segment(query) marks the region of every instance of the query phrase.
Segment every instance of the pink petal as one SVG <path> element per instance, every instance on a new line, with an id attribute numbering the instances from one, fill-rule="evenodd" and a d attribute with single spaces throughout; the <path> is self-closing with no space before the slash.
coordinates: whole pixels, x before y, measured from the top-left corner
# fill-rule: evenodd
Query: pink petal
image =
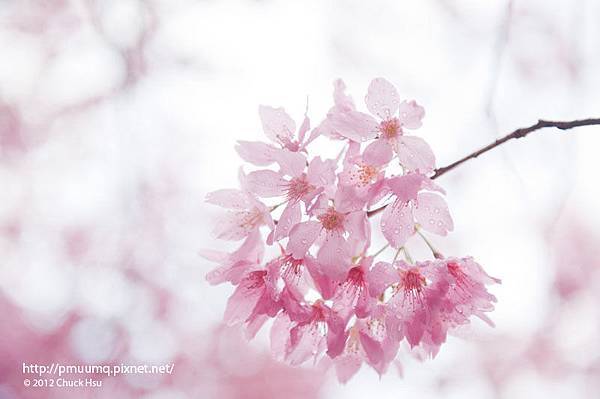
<path id="1" fill-rule="evenodd" d="M 276 317 L 271 328 L 270 336 L 271 344 L 271 352 L 277 360 L 283 360 L 287 351 L 287 348 L 289 344 L 290 335 L 289 333 L 293 323 L 285 312 L 281 312 Z"/>
<path id="2" fill-rule="evenodd" d="M 261 142 L 238 141 L 235 148 L 241 158 L 250 163 L 259 166 L 268 166 L 274 162 L 274 154 L 278 149 L 271 145 Z"/>
<path id="3" fill-rule="evenodd" d="M 283 196 L 287 181 L 283 179 L 280 173 L 269 170 L 261 170 L 259 171 L 253 171 L 244 177 L 242 183 L 244 189 L 261 197 L 272 197 Z"/>
<path id="4" fill-rule="evenodd" d="M 331 160 L 323 160 L 319 157 L 313 158 L 308 167 L 307 174 L 307 181 L 311 184 L 318 187 L 323 187 L 332 184 L 335 180 L 335 171 L 336 165 L 335 161 Z"/>
<path id="5" fill-rule="evenodd" d="M 252 203 L 247 194 L 240 190 L 234 189 L 224 189 L 211 192 L 206 195 L 206 202 L 225 208 L 232 209 L 247 209 L 251 207 Z"/>
<path id="6" fill-rule="evenodd" d="M 388 179 L 386 183 L 396 196 L 398 201 L 402 203 L 407 203 L 416 200 L 418 192 L 422 189 L 424 182 L 427 178 L 423 175 L 418 173 L 410 173 L 408 174 Z"/>
<path id="7" fill-rule="evenodd" d="M 322 227 L 320 223 L 316 221 L 308 221 L 295 225 L 291 230 L 289 236 L 289 241 L 287 247 L 287 252 L 291 254 L 296 259 L 302 259 L 306 254 L 316 239 Z"/>
<path id="8" fill-rule="evenodd" d="M 230 265 L 226 265 L 220 266 L 212 270 L 206 275 L 206 279 L 209 284 L 214 285 L 220 284 L 227 281 L 231 281 L 234 284 L 238 284 L 243 275 L 249 270 L 250 270 L 257 265 L 253 262 L 243 261 L 239 261 Z"/>
<path id="9" fill-rule="evenodd" d="M 411 129 L 416 129 L 422 126 L 422 120 L 425 114 L 424 108 L 419 105 L 414 101 L 403 101 L 399 106 L 399 119 L 402 126 Z"/>
<path id="10" fill-rule="evenodd" d="M 368 335 L 361 331 L 359 335 L 360 342 L 367 356 L 369 363 L 374 364 L 379 364 L 383 359 L 384 354 L 380 343 Z"/>
<path id="11" fill-rule="evenodd" d="M 327 313 L 327 325 L 328 329 L 327 334 L 327 355 L 333 359 L 340 355 L 344 350 L 348 335 L 345 329 L 347 320 L 341 318 L 336 312 L 329 310 Z"/>
<path id="12" fill-rule="evenodd" d="M 320 330 L 316 323 L 312 323 L 298 326 L 292 328 L 291 333 L 296 339 L 291 340 L 292 344 L 288 349 L 286 359 L 291 365 L 296 366 L 301 364 L 312 357 L 316 359 L 317 355 L 321 353 L 325 349 L 326 345 L 325 336 L 321 335 Z"/>
<path id="13" fill-rule="evenodd" d="M 248 236 L 248 237 L 238 249 L 231 254 L 230 259 L 235 261 L 242 260 L 247 260 L 259 263 L 264 253 L 264 245 L 262 241 L 262 237 L 259 231 L 255 229 L 255 231 Z"/>
<path id="14" fill-rule="evenodd" d="M 365 98 L 365 102 L 370 112 L 384 120 L 390 119 L 397 112 L 400 101 L 398 93 L 395 87 L 388 81 L 382 78 L 376 78 L 370 83 L 367 94 Z"/>
<path id="15" fill-rule="evenodd" d="M 317 261 L 323 266 L 323 270 L 326 275 L 334 279 L 343 279 L 350 265 L 349 263 L 351 256 L 350 250 L 346 241 L 341 235 L 330 234 L 326 237 L 317 254 Z"/>
<path id="16" fill-rule="evenodd" d="M 274 158 L 280 167 L 280 172 L 285 175 L 292 177 L 296 177 L 301 175 L 306 168 L 307 163 L 305 155 L 299 152 L 293 152 L 286 149 L 281 149 L 274 153 Z"/>
<path id="17" fill-rule="evenodd" d="M 409 205 L 405 204 L 393 204 L 387 206 L 383 213 L 381 221 L 381 229 L 383 234 L 393 248 L 398 248 L 404 245 L 408 239 L 413 235 L 415 231 L 412 211 Z"/>
<path id="18" fill-rule="evenodd" d="M 276 108 L 261 105 L 259 108 L 259 113 L 265 134 L 273 141 L 286 145 L 291 139 L 296 129 L 295 121 L 287 114 L 283 108 Z"/>
<path id="19" fill-rule="evenodd" d="M 266 272 L 252 272 L 242 280 L 228 301 L 224 316 L 224 320 L 227 325 L 232 325 L 244 322 L 249 318 L 264 292 L 264 282 L 263 278 Z"/>
<path id="20" fill-rule="evenodd" d="M 245 336 L 248 341 L 254 338 L 260 329 L 266 322 L 270 317 L 267 315 L 263 314 L 251 319 L 246 326 L 244 330 Z"/>
<path id="21" fill-rule="evenodd" d="M 306 134 L 310 129 L 310 121 L 306 113 L 301 126 L 298 131 L 298 142 L 303 143 Z M 308 108 L 308 103 L 307 106 Z"/>
<path id="22" fill-rule="evenodd" d="M 363 159 L 367 164 L 375 166 L 382 166 L 389 163 L 393 156 L 393 152 L 392 148 L 387 140 L 378 139 L 369 144 L 365 149 L 363 153 Z"/>
<path id="23" fill-rule="evenodd" d="M 422 227 L 429 232 L 445 236 L 448 232 L 453 230 L 453 221 L 450 215 L 446 202 L 440 195 L 434 193 L 424 192 L 418 195 L 418 200 L 414 209 L 415 218 Z"/>
<path id="24" fill-rule="evenodd" d="M 244 220 L 248 220 L 254 218 L 253 213 L 248 211 L 241 211 L 237 212 L 229 212 L 219 217 L 212 233 L 219 239 L 231 241 L 238 241 L 248 236 L 254 230 L 259 227 L 260 223 L 252 224 L 254 225 L 244 223 Z"/>
<path id="25" fill-rule="evenodd" d="M 332 112 L 328 117 L 329 126 L 338 134 L 344 137 L 357 142 L 363 142 L 367 140 L 375 138 L 379 133 L 378 129 L 379 125 L 370 115 L 356 111 L 349 111 L 347 112 Z"/>
<path id="26" fill-rule="evenodd" d="M 362 211 L 351 212 L 346 216 L 344 226 L 346 230 L 349 234 L 348 238 L 348 242 L 353 256 L 361 254 L 370 244 L 371 234 L 371 226 L 365 212 L 361 210 Z"/>
<path id="27" fill-rule="evenodd" d="M 278 241 L 288 236 L 292 228 L 301 221 L 301 214 L 300 203 L 296 202 L 297 203 L 288 203 L 281 216 L 276 227 L 273 239 L 274 241 Z"/>
<path id="28" fill-rule="evenodd" d="M 319 292 L 324 300 L 330 299 L 334 295 L 334 291 L 337 286 L 337 282 L 329 277 L 322 271 L 322 267 L 313 257 L 307 256 L 304 261 L 307 268 L 312 279 L 315 284 L 315 287 Z"/>
<path id="29" fill-rule="evenodd" d="M 216 262 L 218 263 L 225 262 L 228 258 L 229 254 L 226 252 L 208 249 L 202 249 L 198 252 L 201 257 L 202 257 L 212 262 Z"/>
<path id="30" fill-rule="evenodd" d="M 362 360 L 361 356 L 351 353 L 340 356 L 335 359 L 335 365 L 336 375 L 340 383 L 344 384 L 350 380 L 360 369 L 362 364 Z"/>
<path id="31" fill-rule="evenodd" d="M 375 302 L 372 297 L 368 295 L 366 284 L 363 289 L 359 292 L 355 308 L 355 313 L 357 317 L 361 318 L 365 318 L 369 316 L 375 304 Z"/>
<path id="32" fill-rule="evenodd" d="M 335 106 L 341 110 L 347 111 L 354 110 L 355 106 L 353 101 L 351 97 L 345 93 L 346 86 L 342 79 L 338 79 L 334 81 L 334 90 L 333 97 Z"/>
<path id="33" fill-rule="evenodd" d="M 378 262 L 367 274 L 367 281 L 370 295 L 373 297 L 379 297 L 391 285 L 399 281 L 398 271 L 390 263 L 384 262 Z"/>
<path id="34" fill-rule="evenodd" d="M 401 136 L 397 141 L 397 146 L 396 150 L 401 164 L 409 171 L 417 171 L 423 174 L 431 173 L 435 168 L 435 157 L 429 145 L 421 138 L 413 136 Z"/>
<path id="35" fill-rule="evenodd" d="M 338 186 L 335 195 L 335 199 L 336 209 L 340 212 L 349 212 L 363 209 L 366 201 L 362 195 L 360 194 L 365 192 L 360 190 L 360 188 L 356 188 L 352 186 L 341 184 L 343 185 Z M 340 179 L 344 178 L 344 174 L 340 174 Z"/>

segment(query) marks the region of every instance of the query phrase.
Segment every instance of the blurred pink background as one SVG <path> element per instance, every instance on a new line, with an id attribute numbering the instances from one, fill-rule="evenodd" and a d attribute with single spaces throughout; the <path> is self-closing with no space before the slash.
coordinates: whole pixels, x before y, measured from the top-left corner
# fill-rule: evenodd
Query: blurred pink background
<path id="1" fill-rule="evenodd" d="M 239 161 L 233 149 L 236 139 L 255 140 L 262 138 L 257 104 L 284 106 L 297 120 L 303 113 L 309 95 L 309 115 L 316 124 L 331 106 L 332 79 L 342 77 L 358 103 L 372 77 L 383 76 L 395 84 L 403 97 L 417 99 L 428 112 L 421 132 L 443 166 L 501 135 L 542 118 L 560 120 L 600 116 L 600 0 L 476 1 L 472 0 L 372 1 L 261 1 L 7 0 L 0 2 L 0 263 L 0 398 L 365 398 L 396 398 L 405 395 L 422 398 L 599 398 L 600 390 L 600 220 L 598 173 L 599 126 L 562 132 L 547 130 L 508 144 L 441 177 L 455 222 L 455 233 L 434 242 L 443 252 L 474 255 L 491 275 L 502 278 L 503 284 L 491 289 L 498 298 L 494 330 L 478 322 L 451 338 L 436 359 L 422 363 L 405 357 L 403 377 L 392 371 L 381 379 L 366 367 L 346 385 L 338 385 L 332 373 L 309 367 L 292 368 L 271 360 L 264 332 L 247 344 L 236 329 L 219 325 L 231 286 L 209 287 L 203 276 L 213 266 L 198 256 L 200 248 L 230 249 L 236 246 L 214 240 L 210 233 L 217 210 L 203 203 L 206 192 L 235 185 Z M 77 364 L 175 364 L 173 375 L 103 377 L 103 388 L 58 389 L 23 387 L 22 362 Z"/>

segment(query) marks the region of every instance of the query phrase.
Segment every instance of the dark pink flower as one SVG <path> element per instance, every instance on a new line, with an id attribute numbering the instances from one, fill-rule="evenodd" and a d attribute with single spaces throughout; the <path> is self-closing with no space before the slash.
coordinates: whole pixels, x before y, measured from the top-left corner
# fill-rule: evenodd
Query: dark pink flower
<path id="1" fill-rule="evenodd" d="M 470 256 L 466 258 L 450 258 L 438 261 L 439 267 L 445 275 L 449 284 L 448 299 L 454 307 L 453 311 L 462 317 L 468 318 L 473 315 L 481 319 L 493 327 L 493 323 L 485 313 L 494 310 L 495 296 L 491 294 L 487 291 L 486 285 L 501 283 L 501 280 L 488 275 L 479 264 L 474 261 Z"/>

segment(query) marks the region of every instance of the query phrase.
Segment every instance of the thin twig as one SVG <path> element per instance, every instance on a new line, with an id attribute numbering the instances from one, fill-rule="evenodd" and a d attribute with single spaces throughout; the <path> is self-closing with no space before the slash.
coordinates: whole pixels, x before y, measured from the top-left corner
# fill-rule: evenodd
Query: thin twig
<path id="1" fill-rule="evenodd" d="M 434 174 L 429 178 L 435 179 L 454 169 L 468 160 L 473 159 L 489 151 L 510 140 L 524 137 L 535 131 L 546 128 L 556 128 L 562 130 L 567 130 L 578 127 L 585 126 L 600 125 L 600 118 L 589 118 L 587 119 L 568 121 L 556 121 L 538 120 L 538 122 L 528 127 L 517 129 L 507 135 L 468 155 L 446 166 L 435 169 Z M 371 217 L 381 212 L 386 208 L 387 204 L 373 210 L 367 212 L 367 216 Z"/>
<path id="2" fill-rule="evenodd" d="M 481 155 L 510 140 L 524 137 L 533 132 L 544 128 L 553 127 L 562 130 L 568 130 L 577 127 L 595 125 L 600 125 L 600 118 L 588 118 L 590 119 L 577 120 L 564 122 L 540 120 L 535 124 L 528 127 L 518 129 L 486 146 L 444 167 L 436 169 L 430 179 L 435 179 L 460 165 L 468 160 L 476 158 Z"/>

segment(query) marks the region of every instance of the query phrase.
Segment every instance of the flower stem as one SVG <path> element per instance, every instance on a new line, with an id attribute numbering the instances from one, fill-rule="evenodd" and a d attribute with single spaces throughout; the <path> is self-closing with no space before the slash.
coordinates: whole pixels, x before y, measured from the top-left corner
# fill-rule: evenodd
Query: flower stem
<path id="1" fill-rule="evenodd" d="M 444 258 L 443 254 L 436 249 L 428 239 L 421 231 L 417 226 L 416 230 L 419 235 L 430 249 L 435 259 L 442 259 Z"/>
<path id="2" fill-rule="evenodd" d="M 402 246 L 403 247 L 399 247 L 394 256 L 392 263 L 393 264 L 395 263 L 401 251 L 402 252 L 403 252 L 404 257 L 407 262 L 411 264 L 413 264 L 414 263 L 412 258 L 406 247 Z"/>
<path id="3" fill-rule="evenodd" d="M 377 251 L 375 254 L 371 255 L 372 258 L 374 258 L 381 254 L 381 253 L 387 249 L 390 245 L 388 242 L 387 244 Z"/>

